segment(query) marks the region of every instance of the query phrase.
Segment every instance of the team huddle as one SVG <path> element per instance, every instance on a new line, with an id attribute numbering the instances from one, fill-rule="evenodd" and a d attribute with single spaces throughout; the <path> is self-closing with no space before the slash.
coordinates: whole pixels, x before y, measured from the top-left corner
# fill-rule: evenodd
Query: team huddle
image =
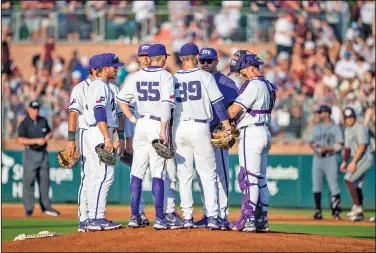
<path id="1" fill-rule="evenodd" d="M 100 144 L 107 153 L 116 152 L 119 156 L 124 153 L 133 154 L 130 185 L 131 207 L 131 216 L 127 227 L 134 228 L 144 227 L 151 224 L 144 213 L 144 203 L 142 195 L 142 184 L 147 170 L 150 169 L 152 180 L 152 193 L 155 209 L 154 229 L 161 230 L 183 228 L 207 228 L 211 230 L 234 230 L 248 232 L 269 232 L 268 216 L 269 193 L 266 178 L 267 157 L 271 144 L 271 137 L 268 127 L 275 101 L 277 88 L 261 75 L 260 67 L 263 63 L 256 55 L 245 50 L 238 51 L 231 62 L 229 75 L 238 72 L 246 81 L 239 90 L 229 77 L 217 71 L 218 58 L 216 50 L 212 48 L 203 48 L 199 50 L 195 44 L 187 43 L 180 48 L 180 56 L 183 68 L 173 75 L 164 69 L 168 55 L 163 44 L 141 45 L 138 50 L 139 71 L 127 77 L 121 90 L 109 81 L 115 78 L 119 67 L 124 65 L 115 54 L 109 53 L 94 55 L 90 60 L 88 78 L 74 87 L 70 102 L 67 152 L 71 155 L 76 151 L 76 128 L 78 124 L 78 151 L 81 155 L 81 182 L 78 199 L 79 232 L 117 229 L 123 225 L 104 218 L 108 192 L 114 180 L 114 165 L 102 162 L 96 151 Z M 235 127 L 238 132 L 238 147 L 240 170 L 238 177 L 238 182 L 243 195 L 240 216 L 236 222 L 228 222 L 229 208 L 228 202 L 229 184 L 229 161 L 227 148 L 214 147 L 211 143 L 213 132 L 219 129 L 227 136 L 231 135 Z M 195 172 L 195 168 L 199 181 L 203 211 L 203 218 L 197 221 L 193 220 L 192 180 Z M 153 147 L 152 142 L 156 139 L 173 151 L 174 155 L 172 159 L 164 159 Z M 178 189 L 180 194 L 182 217 L 179 216 L 175 208 L 175 200 Z M 118 141 L 114 144 L 114 133 L 117 133 Z"/>

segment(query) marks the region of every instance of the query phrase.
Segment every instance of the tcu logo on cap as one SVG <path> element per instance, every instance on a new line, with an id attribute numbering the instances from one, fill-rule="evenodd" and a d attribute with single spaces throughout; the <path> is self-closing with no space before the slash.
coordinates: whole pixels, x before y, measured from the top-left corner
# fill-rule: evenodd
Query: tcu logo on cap
<path id="1" fill-rule="evenodd" d="M 145 45 L 146 46 L 142 46 L 142 50 L 145 50 L 149 48 L 149 46 Z"/>
<path id="2" fill-rule="evenodd" d="M 209 50 L 204 49 L 206 50 L 202 50 L 202 54 L 211 54 L 211 51 Z"/>
<path id="3" fill-rule="evenodd" d="M 345 112 L 345 116 L 351 116 L 352 114 L 352 113 L 351 109 L 346 109 Z"/>

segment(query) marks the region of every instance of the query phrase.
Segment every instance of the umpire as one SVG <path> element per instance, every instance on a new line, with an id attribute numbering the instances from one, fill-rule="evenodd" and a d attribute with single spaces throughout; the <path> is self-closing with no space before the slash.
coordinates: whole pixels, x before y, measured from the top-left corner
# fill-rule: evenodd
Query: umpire
<path id="1" fill-rule="evenodd" d="M 23 157 L 23 166 L 24 170 L 23 175 L 23 203 L 26 216 L 30 216 L 33 214 L 34 204 L 34 192 L 35 178 L 37 178 L 39 188 L 40 198 L 39 198 L 41 209 L 46 215 L 54 216 L 58 216 L 60 213 L 51 207 L 51 201 L 48 195 L 50 183 L 48 154 L 46 149 L 48 140 L 51 139 L 52 135 L 51 130 L 46 119 L 40 116 L 39 115 L 40 102 L 35 100 L 30 102 L 28 110 L 28 114 L 22 122 L 20 123 L 18 131 L 18 142 L 23 145 L 25 145 L 25 151 Z"/>
<path id="2" fill-rule="evenodd" d="M 328 105 L 321 105 L 318 111 L 314 112 L 320 114 L 320 122 L 315 125 L 311 139 L 309 143 L 315 154 L 313 159 L 312 170 L 313 192 L 315 204 L 315 212 L 313 218 L 319 220 L 323 218 L 321 208 L 321 193 L 324 176 L 326 177 L 329 187 L 331 195 L 331 206 L 333 219 L 338 220 L 340 219 L 340 214 L 341 210 L 340 205 L 340 189 L 338 179 L 338 166 L 336 157 L 336 153 L 341 150 L 344 142 L 342 132 L 339 126 L 338 126 L 330 119 L 331 109 Z"/>

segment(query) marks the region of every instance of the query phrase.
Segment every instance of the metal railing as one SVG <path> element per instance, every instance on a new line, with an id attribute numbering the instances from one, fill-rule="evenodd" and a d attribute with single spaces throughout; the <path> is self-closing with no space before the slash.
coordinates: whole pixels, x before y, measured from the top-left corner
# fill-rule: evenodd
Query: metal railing
<path id="1" fill-rule="evenodd" d="M 1 16 L 2 16 L 3 25 L 9 25 L 14 34 L 14 42 L 26 42 L 31 41 L 31 28 L 39 27 L 38 32 L 44 29 L 44 33 L 54 36 L 57 42 L 63 42 L 71 40 L 72 34 L 77 33 L 76 37 L 81 41 L 109 41 L 123 39 L 127 37 L 137 36 L 137 38 L 142 40 L 149 38 L 157 32 L 160 27 L 169 22 L 169 12 L 167 8 L 159 8 L 147 19 L 143 22 L 139 23 L 135 22 L 135 13 L 133 13 L 131 8 L 114 8 L 108 7 L 90 14 L 86 8 L 79 8 L 73 13 L 58 9 L 44 10 L 46 9 L 36 9 L 32 17 L 26 15 L 25 11 L 19 8 L 2 10 Z M 231 41 L 255 43 L 263 42 L 272 40 L 273 24 L 282 12 L 274 13 L 266 9 L 262 9 L 256 13 L 249 8 L 244 7 L 241 11 L 241 14 L 236 32 L 231 37 Z M 205 17 L 207 24 L 203 29 L 205 33 L 210 35 L 215 28 L 213 21 L 214 16 L 220 12 L 221 7 L 192 7 L 189 12 L 192 18 L 204 8 L 208 11 Z M 348 13 L 337 13 L 340 21 L 339 28 L 339 33 L 343 38 L 347 28 Z M 203 38 L 208 40 L 208 35 Z M 307 19 L 309 22 L 310 16 Z"/>

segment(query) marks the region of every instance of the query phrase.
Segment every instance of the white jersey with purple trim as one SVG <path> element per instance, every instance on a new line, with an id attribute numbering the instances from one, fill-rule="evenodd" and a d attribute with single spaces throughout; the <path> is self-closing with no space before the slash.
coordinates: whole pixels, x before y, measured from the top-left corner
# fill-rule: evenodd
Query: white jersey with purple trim
<path id="1" fill-rule="evenodd" d="M 213 119 L 212 105 L 222 100 L 223 97 L 212 74 L 197 68 L 186 70 L 178 70 L 174 76 L 174 82 L 176 102 L 174 113 L 174 120 L 178 121 L 193 120 L 200 120 L 209 122 Z"/>
<path id="2" fill-rule="evenodd" d="M 86 97 L 87 91 L 89 86 L 92 81 L 90 79 L 86 79 L 84 80 L 79 83 L 72 89 L 70 101 L 69 111 L 74 111 L 78 113 L 79 113 L 78 120 L 78 127 L 82 129 L 87 129 L 88 125 L 85 120 L 83 116 L 84 108 L 85 110 L 86 101 Z"/>
<path id="3" fill-rule="evenodd" d="M 94 110 L 100 107 L 105 108 L 106 112 L 107 120 L 107 124 L 109 127 L 116 128 L 118 127 L 118 114 L 122 113 L 120 109 L 115 102 L 115 99 L 119 91 L 118 87 L 114 84 L 107 82 L 101 78 L 96 78 L 89 86 L 87 91 L 86 102 L 84 117 L 85 120 L 90 127 L 97 124 L 94 114 Z"/>
<path id="4" fill-rule="evenodd" d="M 271 118 L 271 113 L 264 113 L 252 115 L 248 112 L 251 110 L 267 110 L 272 109 L 270 93 L 269 92 L 268 84 L 260 80 L 256 79 L 251 79 L 248 83 L 244 90 L 242 88 L 240 94 L 233 103 L 240 105 L 243 109 L 244 115 L 241 116 L 242 119 L 240 121 L 237 125 L 238 129 L 242 127 L 250 126 L 264 123 L 265 125 L 269 125 Z"/>
<path id="5" fill-rule="evenodd" d="M 128 79 L 119 93 L 116 98 L 120 102 L 130 104 L 133 99 L 139 115 L 150 115 L 160 117 L 166 121 L 170 119 L 164 118 L 167 116 L 162 113 L 163 103 L 168 103 L 173 106 L 175 101 L 174 99 L 173 80 L 173 76 L 167 71 L 159 67 L 149 67 L 137 72 Z"/>

